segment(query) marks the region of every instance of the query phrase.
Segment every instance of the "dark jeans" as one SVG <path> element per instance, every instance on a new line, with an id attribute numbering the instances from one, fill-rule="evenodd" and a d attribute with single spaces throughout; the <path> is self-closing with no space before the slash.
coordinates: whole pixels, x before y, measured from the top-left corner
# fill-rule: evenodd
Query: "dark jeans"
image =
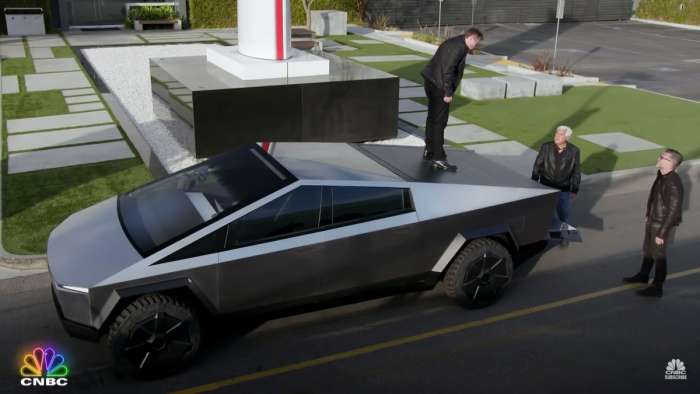
<path id="1" fill-rule="evenodd" d="M 428 99 L 428 113 L 426 123 L 426 135 L 425 139 L 427 155 L 434 160 L 442 160 L 446 159 L 446 154 L 443 147 L 444 143 L 444 130 L 447 124 L 449 115 L 449 104 L 444 102 L 444 92 L 428 80 L 424 80 L 424 87 L 426 95 Z"/>
<path id="2" fill-rule="evenodd" d="M 666 278 L 667 272 L 667 263 L 666 254 L 667 246 L 672 242 L 675 231 L 675 227 L 668 231 L 665 241 L 663 245 L 657 245 L 655 239 L 661 227 L 661 223 L 647 221 L 645 228 L 645 233 L 643 247 L 643 259 L 640 271 L 641 276 L 648 278 L 651 272 L 652 267 L 656 268 L 653 282 L 655 286 L 661 288 Z"/>
<path id="3" fill-rule="evenodd" d="M 571 192 L 559 192 L 555 214 L 552 223 L 553 229 L 559 229 L 562 223 L 569 223 L 569 218 L 571 202 Z"/>

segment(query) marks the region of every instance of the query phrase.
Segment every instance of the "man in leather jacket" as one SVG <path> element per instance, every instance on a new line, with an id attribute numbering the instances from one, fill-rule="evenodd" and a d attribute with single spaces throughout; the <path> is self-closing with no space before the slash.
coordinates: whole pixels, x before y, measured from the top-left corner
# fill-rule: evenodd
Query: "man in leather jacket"
<path id="1" fill-rule="evenodd" d="M 483 39 L 483 35 L 477 28 L 469 28 L 465 34 L 448 39 L 441 44 L 434 55 L 422 71 L 425 92 L 428 99 L 428 113 L 426 123 L 426 130 L 424 159 L 432 161 L 433 167 L 445 170 L 456 170 L 455 166 L 449 164 L 446 160 L 446 154 L 443 147 L 444 141 L 444 132 L 449 116 L 449 105 L 452 100 L 454 93 L 462 79 L 467 55 Z"/>
<path id="2" fill-rule="evenodd" d="M 558 231 L 565 227 L 568 228 L 570 207 L 571 200 L 577 195 L 580 183 L 580 150 L 569 141 L 573 132 L 568 126 L 563 125 L 556 128 L 553 142 L 544 143 L 541 147 L 532 169 L 532 179 L 544 185 L 560 190 L 557 206 L 553 221 L 553 229 Z"/>
<path id="3" fill-rule="evenodd" d="M 682 222 L 683 186 L 680 178 L 675 170 L 684 158 L 678 151 L 671 149 L 666 149 L 658 158 L 656 167 L 658 168 L 657 176 L 652 186 L 647 203 L 646 212 L 646 220 L 642 263 L 639 273 L 631 277 L 623 278 L 626 283 L 648 283 L 651 268 L 655 265 L 655 272 L 653 284 L 637 293 L 641 295 L 661 297 L 663 293 L 663 283 L 666 277 L 667 268 L 666 253 L 667 246 L 672 241 L 676 227 Z"/>

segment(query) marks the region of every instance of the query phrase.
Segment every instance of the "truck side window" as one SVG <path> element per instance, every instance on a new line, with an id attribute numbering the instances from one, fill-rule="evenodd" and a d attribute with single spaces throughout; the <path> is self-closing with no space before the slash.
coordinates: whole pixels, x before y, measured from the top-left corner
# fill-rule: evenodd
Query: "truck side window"
<path id="1" fill-rule="evenodd" d="M 232 248 L 243 246 L 260 242 L 267 241 L 316 230 L 319 226 L 321 208 L 322 186 L 302 186 L 270 202 L 238 219 L 230 225 L 227 247 Z"/>
<path id="2" fill-rule="evenodd" d="M 340 186 L 331 188 L 332 199 L 332 224 L 335 225 L 343 223 L 349 223 L 367 221 L 399 214 L 412 211 L 413 209 L 409 189 L 397 188 L 371 187 L 354 187 Z"/>

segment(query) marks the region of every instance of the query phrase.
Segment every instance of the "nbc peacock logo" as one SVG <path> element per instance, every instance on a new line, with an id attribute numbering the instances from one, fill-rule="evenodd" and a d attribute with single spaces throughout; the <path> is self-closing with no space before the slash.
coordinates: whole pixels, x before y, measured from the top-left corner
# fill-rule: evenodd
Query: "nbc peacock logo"
<path id="1" fill-rule="evenodd" d="M 679 359 L 671 359 L 666 366 L 665 377 L 666 380 L 687 380 L 687 373 L 685 363 Z"/>
<path id="2" fill-rule="evenodd" d="M 65 358 L 52 347 L 37 347 L 30 354 L 26 354 L 23 358 L 23 364 L 20 369 L 21 381 L 21 386 L 66 386 L 68 382 L 69 367 L 65 364 Z"/>

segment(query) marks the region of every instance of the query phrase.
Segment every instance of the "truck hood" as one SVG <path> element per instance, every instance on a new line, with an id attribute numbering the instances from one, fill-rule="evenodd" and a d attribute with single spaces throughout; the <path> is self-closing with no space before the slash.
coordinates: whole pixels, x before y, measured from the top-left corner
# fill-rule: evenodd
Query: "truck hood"
<path id="1" fill-rule="evenodd" d="M 49 237 L 47 251 L 49 270 L 53 280 L 59 285 L 89 288 L 116 273 L 141 260 L 142 256 L 138 253 L 126 236 L 119 220 L 117 208 L 117 197 L 113 197 L 76 213 L 70 216 L 52 231 Z"/>

